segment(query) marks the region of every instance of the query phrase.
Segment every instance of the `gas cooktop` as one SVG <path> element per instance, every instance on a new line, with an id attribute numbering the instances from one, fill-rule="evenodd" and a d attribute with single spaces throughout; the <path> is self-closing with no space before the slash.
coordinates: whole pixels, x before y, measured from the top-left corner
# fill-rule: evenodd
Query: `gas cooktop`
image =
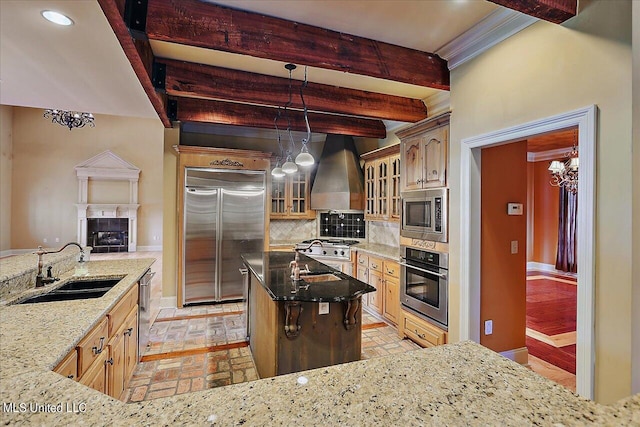
<path id="1" fill-rule="evenodd" d="M 322 239 L 311 239 L 305 240 L 300 243 L 305 244 L 309 244 L 314 241 L 317 240 L 321 241 L 324 244 L 335 245 L 346 246 L 350 246 L 358 243 L 360 242 L 356 240 L 336 239 L 337 238 L 324 239 L 320 238 Z"/>

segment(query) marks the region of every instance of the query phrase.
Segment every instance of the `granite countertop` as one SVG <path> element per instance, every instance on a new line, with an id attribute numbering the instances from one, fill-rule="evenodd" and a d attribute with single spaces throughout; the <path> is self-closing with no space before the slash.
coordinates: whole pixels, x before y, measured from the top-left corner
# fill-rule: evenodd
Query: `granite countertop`
<path id="1" fill-rule="evenodd" d="M 414 426 L 422 425 L 509 426 L 538 425 L 561 426 L 640 426 L 640 393 L 610 406 L 600 405 L 577 396 L 560 386 L 478 344 L 465 342 L 344 364 L 224 387 L 137 403 L 125 404 L 51 371 L 73 346 L 144 273 L 154 260 L 91 261 L 89 274 L 127 274 L 121 282 L 103 297 L 90 302 L 73 301 L 0 307 L 0 396 L 3 403 L 1 419 L 3 424 L 46 425 L 186 426 L 201 425 L 229 426 L 284 425 L 319 425 L 326 426 L 391 425 Z M 297 381 L 301 375 L 309 381 L 303 385 Z"/>
<path id="2" fill-rule="evenodd" d="M 375 288 L 365 283 L 302 254 L 299 254 L 299 265 L 302 270 L 308 267 L 312 274 L 330 273 L 340 278 L 334 281 L 309 283 L 302 281 L 297 282 L 291 279 L 291 268 L 289 264 L 294 258 L 294 254 L 283 252 L 259 252 L 240 255 L 247 266 L 251 270 L 274 301 L 332 302 L 339 302 L 359 297 L 366 293 L 375 291 Z"/>
<path id="3" fill-rule="evenodd" d="M 365 252 L 375 256 L 379 256 L 391 259 L 397 262 L 400 258 L 400 248 L 397 246 L 393 246 L 375 243 L 362 242 L 357 244 L 352 247 L 359 252 Z"/>

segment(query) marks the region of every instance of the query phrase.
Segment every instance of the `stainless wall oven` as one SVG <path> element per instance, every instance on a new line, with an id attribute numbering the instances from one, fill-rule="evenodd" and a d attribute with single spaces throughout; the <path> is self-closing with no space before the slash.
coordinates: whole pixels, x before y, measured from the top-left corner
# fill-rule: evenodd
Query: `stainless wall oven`
<path id="1" fill-rule="evenodd" d="M 446 188 L 440 188 L 438 189 L 432 189 L 414 190 L 401 193 L 402 205 L 402 218 L 400 234 L 405 237 L 441 242 L 447 242 L 448 235 L 447 231 L 447 221 L 448 193 Z"/>
<path id="2" fill-rule="evenodd" d="M 406 306 L 424 316 L 433 323 L 441 328 L 448 329 L 448 254 L 439 252 L 427 251 L 405 246 L 401 246 L 402 259 L 400 263 L 401 267 L 401 303 Z"/>

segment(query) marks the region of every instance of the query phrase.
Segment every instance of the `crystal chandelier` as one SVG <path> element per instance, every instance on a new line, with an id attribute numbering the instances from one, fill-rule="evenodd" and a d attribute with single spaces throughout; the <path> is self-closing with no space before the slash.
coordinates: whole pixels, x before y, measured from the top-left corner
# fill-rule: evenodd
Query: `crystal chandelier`
<path id="1" fill-rule="evenodd" d="M 550 183 L 554 186 L 560 187 L 564 187 L 573 194 L 577 194 L 578 184 L 578 176 L 579 160 L 577 142 L 574 142 L 571 152 L 566 155 L 567 160 L 563 161 L 556 160 L 552 161 L 548 169 L 551 172 L 552 176 Z"/>
<path id="2" fill-rule="evenodd" d="M 277 159 L 276 165 L 272 171 L 272 176 L 278 178 L 298 171 L 298 166 L 306 167 L 314 164 L 315 160 L 308 150 L 308 144 L 311 138 L 311 133 L 309 124 L 307 107 L 303 95 L 303 90 L 307 85 L 307 69 L 305 66 L 305 78 L 303 83 L 300 88 L 300 96 L 303 107 L 303 113 L 307 132 L 307 136 L 301 140 L 302 147 L 294 162 L 292 154 L 295 150 L 295 142 L 292 135 L 291 128 L 291 121 L 288 113 L 288 109 L 292 104 L 292 71 L 297 68 L 295 64 L 288 63 L 285 66 L 289 73 L 289 97 L 288 101 L 283 107 L 287 122 L 287 130 L 289 141 L 288 148 L 286 151 L 286 156 L 281 142 L 279 130 L 277 122 L 281 115 L 280 107 L 274 121 L 275 127 L 278 134 L 278 143 L 280 150 L 280 155 Z M 286 161 L 280 166 L 281 159 Z"/>
<path id="3" fill-rule="evenodd" d="M 69 128 L 70 131 L 73 128 L 81 128 L 87 125 L 95 128 L 94 117 L 91 113 L 78 112 L 54 109 L 47 109 L 44 113 L 44 118 L 51 119 L 52 123 L 56 123 Z"/>

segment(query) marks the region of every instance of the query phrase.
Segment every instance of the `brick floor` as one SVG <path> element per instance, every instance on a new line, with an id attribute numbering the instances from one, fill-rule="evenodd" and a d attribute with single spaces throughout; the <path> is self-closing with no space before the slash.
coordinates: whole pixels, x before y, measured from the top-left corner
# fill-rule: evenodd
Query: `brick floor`
<path id="1" fill-rule="evenodd" d="M 126 402 L 138 402 L 238 383 L 256 380 L 258 376 L 250 351 L 245 342 L 245 317 L 242 304 L 232 303 L 206 306 L 200 306 L 177 309 L 161 309 L 150 331 L 150 344 L 143 356 L 155 360 L 144 361 L 137 366 L 127 388 L 121 399 Z M 362 319 L 363 325 L 370 325 L 372 329 L 362 329 L 362 360 L 419 349 L 415 343 L 398 338 L 396 329 L 370 313 L 363 312 Z M 232 344 L 240 347 L 234 348 L 206 351 L 217 346 Z M 177 357 L 172 352 L 191 352 L 198 353 Z"/>

